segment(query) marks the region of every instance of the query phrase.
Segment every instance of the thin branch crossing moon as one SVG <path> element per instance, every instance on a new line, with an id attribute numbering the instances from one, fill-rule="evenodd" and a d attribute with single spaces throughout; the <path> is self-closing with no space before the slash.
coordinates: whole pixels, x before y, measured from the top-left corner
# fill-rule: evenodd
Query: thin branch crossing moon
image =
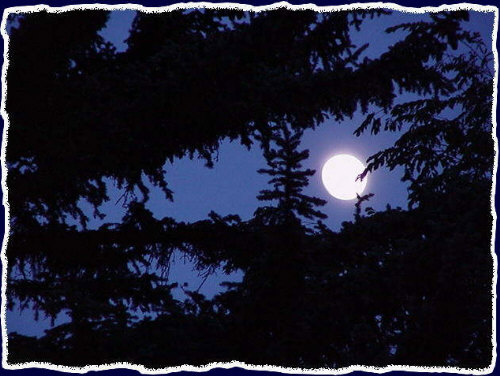
<path id="1" fill-rule="evenodd" d="M 322 169 L 322 180 L 325 187 L 329 194 L 338 199 L 343 200 L 352 200 L 363 193 L 367 183 L 367 176 L 362 181 L 356 178 L 364 171 L 365 167 L 362 162 L 352 155 L 344 154 L 339 154 L 329 159 L 324 165 Z"/>

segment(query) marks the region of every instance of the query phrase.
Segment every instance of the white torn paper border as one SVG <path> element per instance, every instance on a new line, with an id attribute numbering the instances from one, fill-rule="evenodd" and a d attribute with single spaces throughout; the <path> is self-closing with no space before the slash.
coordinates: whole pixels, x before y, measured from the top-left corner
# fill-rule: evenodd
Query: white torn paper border
<path id="1" fill-rule="evenodd" d="M 377 2 L 371 3 L 359 3 L 337 6 L 318 6 L 313 4 L 297 5 L 281 2 L 263 6 L 256 6 L 233 3 L 188 2 L 190 3 L 179 3 L 163 7 L 149 7 L 133 4 L 110 5 L 98 4 L 71 5 L 60 7 L 52 7 L 45 5 L 10 7 L 4 10 L 1 25 L 1 31 L 4 41 L 4 62 L 2 68 L 2 95 L 1 112 L 4 122 L 1 153 L 3 204 L 6 210 L 5 223 L 5 232 L 2 245 L 1 257 L 2 263 L 1 309 L 2 353 L 2 368 L 10 370 L 18 370 L 28 368 L 41 368 L 64 372 L 79 373 L 124 368 L 135 370 L 145 374 L 161 374 L 184 371 L 203 372 L 216 368 L 227 369 L 237 367 L 248 370 L 281 372 L 287 374 L 318 374 L 341 375 L 356 371 L 383 373 L 394 371 L 451 373 L 481 375 L 493 373 L 496 362 L 496 308 L 497 258 L 495 252 L 496 219 L 495 204 L 496 178 L 498 158 L 498 141 L 496 137 L 496 117 L 498 74 L 498 52 L 496 46 L 497 40 L 499 11 L 497 7 L 465 3 L 435 7 L 412 8 L 390 3 Z M 7 31 L 7 19 L 10 14 L 46 11 L 50 13 L 58 13 L 79 10 L 133 10 L 149 13 L 159 13 L 188 8 L 229 9 L 258 12 L 282 8 L 293 10 L 312 10 L 318 12 L 328 12 L 361 9 L 376 9 L 381 8 L 410 13 L 420 14 L 430 12 L 469 10 L 481 12 L 491 12 L 495 15 L 492 38 L 492 48 L 495 66 L 492 117 L 495 152 L 492 190 L 491 211 L 493 218 L 491 246 L 491 254 L 493 259 L 492 302 L 493 313 L 492 328 L 492 362 L 488 367 L 480 369 L 472 369 L 453 367 L 422 367 L 398 365 L 391 365 L 384 367 L 378 367 L 358 365 L 334 369 L 325 368 L 313 369 L 288 368 L 269 365 L 257 366 L 235 361 L 226 363 L 211 363 L 204 366 L 196 366 L 186 365 L 156 369 L 147 368 L 141 365 L 126 363 L 117 363 L 94 366 L 76 367 L 62 366 L 46 363 L 32 362 L 18 364 L 8 364 L 7 359 L 8 351 L 6 317 L 6 302 L 7 265 L 6 250 L 9 234 L 9 214 L 8 191 L 6 184 L 7 167 L 6 162 L 6 148 L 8 137 L 9 119 L 5 109 L 7 84 L 6 78 L 9 61 L 9 37 Z"/>

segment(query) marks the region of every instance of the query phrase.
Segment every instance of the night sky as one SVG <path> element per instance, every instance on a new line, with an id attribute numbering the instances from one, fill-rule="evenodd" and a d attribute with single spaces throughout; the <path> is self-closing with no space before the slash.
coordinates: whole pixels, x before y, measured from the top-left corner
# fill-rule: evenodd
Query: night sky
<path id="1" fill-rule="evenodd" d="M 166 201 L 161 191 L 151 186 L 151 195 L 147 206 L 158 219 L 168 215 L 178 220 L 190 222 L 205 219 L 211 210 L 223 215 L 238 213 L 244 221 L 250 218 L 258 206 L 257 193 L 266 186 L 268 178 L 256 172 L 267 165 L 257 145 L 249 151 L 237 142 L 223 141 L 218 152 L 218 158 L 213 169 L 206 168 L 204 160 L 186 157 L 165 165 L 169 187 L 174 193 L 174 202 Z M 322 166 L 330 156 L 342 153 L 352 154 L 364 162 L 372 154 L 391 145 L 398 137 L 398 133 L 382 133 L 375 137 L 368 133 L 360 137 L 355 137 L 352 132 L 363 122 L 364 116 L 358 111 L 352 119 L 346 119 L 342 122 L 327 121 L 315 130 L 308 129 L 304 134 L 301 148 L 310 150 L 310 157 L 304 167 L 317 170 L 304 193 L 327 200 L 327 205 L 321 209 L 329 217 L 324 221 L 327 226 L 336 231 L 340 229 L 343 221 L 352 221 L 355 201 L 342 201 L 329 196 L 322 183 L 320 173 Z M 382 33 L 385 28 L 405 22 L 415 21 L 427 16 L 393 11 L 393 15 L 364 21 L 361 32 L 354 32 L 352 38 L 355 45 L 370 44 L 370 48 L 364 52 L 368 56 L 377 56 L 390 45 L 403 36 L 402 32 L 389 35 Z M 381 169 L 368 176 L 368 184 L 364 192 L 376 194 L 366 205 L 380 211 L 388 205 L 406 208 L 406 186 L 400 180 L 402 174 L 400 170 L 391 171 Z M 112 13 L 106 29 L 101 34 L 116 46 L 118 50 L 126 49 L 124 41 L 135 11 L 117 11 Z M 33 322 L 33 315 L 27 310 L 21 316 L 17 310 L 8 314 L 8 330 L 30 335 L 42 335 L 50 320 Z M 471 12 L 471 21 L 465 26 L 471 30 L 479 31 L 487 44 L 491 45 L 494 14 Z M 125 210 L 116 201 L 121 193 L 109 183 L 111 201 L 102 207 L 107 216 L 105 220 L 92 222 L 90 227 L 98 227 L 102 222 L 119 222 Z M 178 259 L 171 272 L 172 280 L 189 283 L 191 287 L 201 284 L 202 278 L 192 271 L 192 264 Z M 200 291 L 210 297 L 218 291 L 220 282 L 231 279 L 238 280 L 241 276 L 237 273 L 231 277 L 219 272 L 207 280 Z M 397 100 L 409 100 L 406 95 Z M 182 299 L 182 292 L 178 290 L 178 297 Z M 83 208 L 90 208 L 82 203 Z"/>

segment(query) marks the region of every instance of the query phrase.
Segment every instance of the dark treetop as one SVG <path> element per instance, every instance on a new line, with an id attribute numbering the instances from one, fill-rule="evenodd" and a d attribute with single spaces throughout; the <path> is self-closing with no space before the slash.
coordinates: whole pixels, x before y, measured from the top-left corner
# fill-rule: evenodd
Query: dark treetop
<path id="1" fill-rule="evenodd" d="M 492 278 L 490 194 L 493 162 L 491 53 L 477 36 L 460 28 L 469 15 L 461 11 L 430 14 L 429 20 L 398 26 L 407 33 L 378 57 L 363 57 L 364 46 L 353 46 L 349 33 L 385 11 L 316 12 L 279 10 L 256 13 L 210 9 L 136 15 L 125 52 L 117 52 L 97 34 L 109 17 L 105 11 L 83 11 L 54 14 L 44 12 L 16 15 L 10 32 L 7 103 L 10 124 L 6 155 L 10 230 L 8 246 L 8 301 L 52 318 L 65 311 L 71 320 L 52 328 L 40 339 L 11 333 L 8 340 L 9 362 L 41 361 L 67 365 L 87 365 L 125 361 L 155 367 L 237 360 L 249 363 L 312 368 L 396 364 L 430 366 L 487 367 L 492 360 Z M 298 149 L 302 132 L 330 118 L 342 120 L 359 109 L 367 116 L 355 133 L 402 132 L 395 145 L 370 157 L 367 172 L 383 166 L 405 168 L 404 180 L 409 181 L 409 210 L 393 209 L 377 212 L 368 207 L 370 195 L 359 197 L 355 219 L 336 233 L 322 224 L 321 199 L 307 196 L 303 191 L 314 171 L 301 167 L 309 152 Z M 200 155 L 210 167 L 220 142 L 227 138 L 260 146 L 269 166 L 259 171 L 272 179 L 257 197 L 263 202 L 251 219 L 243 222 L 237 214 L 223 217 L 212 211 L 207 219 L 188 224 L 168 217 L 157 219 L 145 206 L 150 196 L 147 181 L 163 189 L 166 200 L 173 200 L 162 166 L 176 157 Z M 185 287 L 186 301 L 173 299 L 168 273 L 173 252 L 182 252 L 204 272 L 242 270 L 243 281 L 229 284 L 212 299 Z M 100 217 L 99 205 L 108 200 L 105 179 L 112 179 L 124 193 L 120 200 L 127 210 L 121 221 L 91 229 L 79 203 L 87 200 Z M 394 102 L 401 93 L 413 94 L 411 102 Z"/>

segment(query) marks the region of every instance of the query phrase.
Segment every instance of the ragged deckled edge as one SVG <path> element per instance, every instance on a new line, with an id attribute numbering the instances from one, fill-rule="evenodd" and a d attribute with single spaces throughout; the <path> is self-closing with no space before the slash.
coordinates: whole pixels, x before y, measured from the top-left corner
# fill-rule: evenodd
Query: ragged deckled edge
<path id="1" fill-rule="evenodd" d="M 1 255 L 2 267 L 1 306 L 2 368 L 10 370 L 18 370 L 28 368 L 39 368 L 72 373 L 81 373 L 122 368 L 131 369 L 146 374 L 161 374 L 184 371 L 195 372 L 205 372 L 215 368 L 227 369 L 237 367 L 249 370 L 279 372 L 289 374 L 318 374 L 341 375 L 356 371 L 363 371 L 377 373 L 384 373 L 393 371 L 451 373 L 481 375 L 493 373 L 496 362 L 496 311 L 497 259 L 495 252 L 496 217 L 495 204 L 496 178 L 498 157 L 498 141 L 496 137 L 496 119 L 498 72 L 498 52 L 496 47 L 498 27 L 498 7 L 466 3 L 416 8 L 402 6 L 392 3 L 375 2 L 371 3 L 358 3 L 336 6 L 318 6 L 313 4 L 293 5 L 286 2 L 281 2 L 263 6 L 256 6 L 234 3 L 189 2 L 160 7 L 147 7 L 136 4 L 107 5 L 98 3 L 52 7 L 45 5 L 10 7 L 4 10 L 0 29 L 4 40 L 4 61 L 2 67 L 2 92 L 1 113 L 4 123 L 0 157 L 2 176 L 3 204 L 5 208 L 5 233 L 3 239 Z M 319 12 L 327 12 L 364 9 L 376 9 L 383 8 L 402 12 L 419 14 L 431 12 L 466 10 L 491 13 L 495 15 L 492 34 L 492 47 L 495 69 L 492 114 L 492 134 L 495 150 L 493 180 L 491 194 L 491 211 L 493 218 L 491 245 L 494 272 L 492 282 L 492 362 L 488 367 L 482 368 L 434 367 L 420 367 L 405 365 L 390 365 L 383 367 L 356 365 L 334 369 L 330 368 L 307 369 L 297 368 L 288 368 L 269 365 L 256 366 L 236 361 L 221 363 L 212 363 L 202 366 L 186 365 L 154 369 L 131 363 L 117 363 L 79 367 L 62 366 L 49 363 L 33 362 L 14 364 L 7 363 L 8 349 L 6 319 L 6 299 L 7 269 L 6 247 L 8 242 L 10 228 L 7 180 L 6 149 L 8 137 L 9 119 L 5 109 L 7 88 L 6 76 L 9 63 L 9 36 L 7 32 L 7 19 L 10 14 L 46 11 L 50 13 L 58 13 L 77 10 L 133 10 L 150 13 L 159 13 L 188 8 L 233 9 L 258 12 L 282 8 L 292 10 L 311 10 Z"/>

